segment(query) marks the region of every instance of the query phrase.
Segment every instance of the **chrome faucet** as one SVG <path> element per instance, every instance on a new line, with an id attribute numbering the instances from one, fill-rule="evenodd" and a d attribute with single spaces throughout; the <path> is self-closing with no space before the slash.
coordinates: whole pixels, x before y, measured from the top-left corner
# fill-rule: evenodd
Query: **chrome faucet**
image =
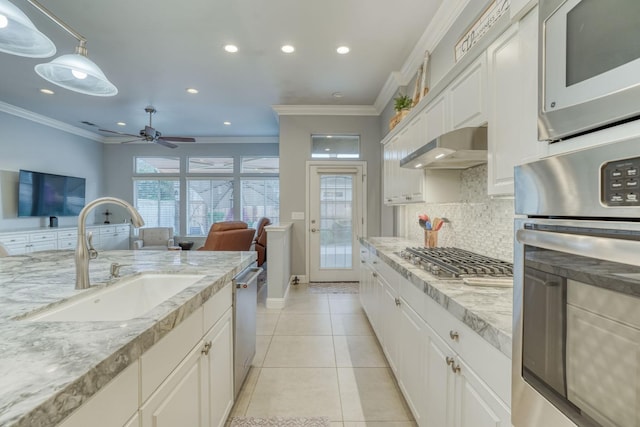
<path id="1" fill-rule="evenodd" d="M 80 212 L 78 220 L 78 240 L 75 253 L 76 281 L 75 290 L 86 289 L 90 287 L 89 272 L 89 260 L 97 258 L 97 252 L 93 247 L 89 248 L 86 236 L 86 216 L 90 210 L 99 205 L 109 203 L 119 205 L 125 208 L 131 216 L 133 226 L 137 228 L 144 225 L 144 221 L 137 210 L 128 203 L 123 200 L 113 197 L 102 197 L 89 202 Z"/>

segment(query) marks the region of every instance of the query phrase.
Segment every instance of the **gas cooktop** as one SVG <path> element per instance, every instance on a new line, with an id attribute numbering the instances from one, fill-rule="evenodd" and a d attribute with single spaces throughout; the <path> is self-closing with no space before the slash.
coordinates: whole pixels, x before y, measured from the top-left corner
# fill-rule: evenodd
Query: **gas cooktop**
<path id="1" fill-rule="evenodd" d="M 511 263 L 477 254 L 466 250 L 448 247 L 427 248 L 423 247 L 409 247 L 399 253 L 400 256 L 416 265 L 420 266 L 430 273 L 440 278 L 462 279 L 466 278 L 485 277 L 502 277 L 507 278 L 513 276 L 513 266 Z"/>

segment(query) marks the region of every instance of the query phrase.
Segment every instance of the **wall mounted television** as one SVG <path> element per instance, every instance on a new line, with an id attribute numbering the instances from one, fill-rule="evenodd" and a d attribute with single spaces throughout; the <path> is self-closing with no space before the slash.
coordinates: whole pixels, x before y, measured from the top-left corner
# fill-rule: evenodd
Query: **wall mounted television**
<path id="1" fill-rule="evenodd" d="M 77 216 L 85 205 L 85 192 L 86 182 L 85 178 L 58 175 L 24 170 L 19 170 L 18 204 L 18 217 L 27 217 L 66 216 Z"/>

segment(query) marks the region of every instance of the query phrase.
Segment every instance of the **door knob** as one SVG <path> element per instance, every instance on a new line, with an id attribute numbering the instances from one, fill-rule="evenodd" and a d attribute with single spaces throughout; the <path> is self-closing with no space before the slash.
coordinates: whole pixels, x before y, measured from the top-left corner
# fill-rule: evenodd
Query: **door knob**
<path id="1" fill-rule="evenodd" d="M 316 232 L 317 231 L 316 228 L 312 228 L 311 231 L 312 232 Z"/>

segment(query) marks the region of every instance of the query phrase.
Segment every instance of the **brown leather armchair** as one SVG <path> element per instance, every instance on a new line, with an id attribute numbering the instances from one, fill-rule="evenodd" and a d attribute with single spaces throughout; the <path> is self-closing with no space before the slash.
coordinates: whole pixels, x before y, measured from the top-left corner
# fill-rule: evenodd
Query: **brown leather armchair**
<path id="1" fill-rule="evenodd" d="M 267 233 L 264 227 L 271 224 L 270 218 L 262 217 L 257 221 L 256 226 L 256 234 L 254 242 L 255 244 L 255 249 L 257 252 L 257 265 L 261 266 L 266 260 Z"/>
<path id="2" fill-rule="evenodd" d="M 206 240 L 204 246 L 197 250 L 222 251 L 250 251 L 255 234 L 255 229 L 248 227 L 247 223 L 240 221 L 225 221 L 214 223 L 211 227 Z"/>

